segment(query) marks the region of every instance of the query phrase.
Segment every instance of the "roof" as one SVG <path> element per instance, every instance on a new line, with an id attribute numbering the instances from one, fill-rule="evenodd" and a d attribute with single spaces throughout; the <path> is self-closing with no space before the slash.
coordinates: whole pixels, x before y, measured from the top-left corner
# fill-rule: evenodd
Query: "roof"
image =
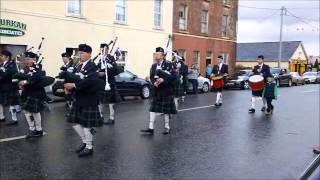
<path id="1" fill-rule="evenodd" d="M 237 43 L 237 61 L 255 61 L 258 55 L 264 55 L 265 61 L 278 61 L 279 43 L 280 42 L 255 42 L 253 43 Z M 301 43 L 303 49 L 302 41 L 285 41 L 283 42 L 282 43 L 282 61 L 288 61 L 293 55 Z"/>

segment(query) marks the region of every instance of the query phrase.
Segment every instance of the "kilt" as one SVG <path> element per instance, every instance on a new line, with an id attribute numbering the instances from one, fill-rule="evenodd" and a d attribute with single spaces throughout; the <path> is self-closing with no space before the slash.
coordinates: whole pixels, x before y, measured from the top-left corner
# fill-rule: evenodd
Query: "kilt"
<path id="1" fill-rule="evenodd" d="M 109 91 L 103 91 L 101 92 L 100 97 L 99 99 L 101 104 L 104 104 L 117 103 L 121 102 L 121 98 L 119 93 L 116 88 L 111 87 L 111 90 Z"/>
<path id="2" fill-rule="evenodd" d="M 165 114 L 176 114 L 177 112 L 174 102 L 174 96 L 169 96 L 155 95 L 152 100 L 150 110 L 150 112 L 162 113 Z"/>
<path id="3" fill-rule="evenodd" d="M 212 87 L 212 91 L 215 92 L 222 92 L 223 91 L 223 87 L 217 88 Z"/>
<path id="4" fill-rule="evenodd" d="M 38 113 L 44 110 L 45 108 L 45 104 L 44 100 L 42 100 L 35 98 L 30 97 L 26 97 L 26 98 L 22 100 L 22 109 L 29 112 L 34 113 Z"/>
<path id="5" fill-rule="evenodd" d="M 184 89 L 183 84 L 180 83 L 180 79 L 176 81 L 175 82 L 173 88 L 174 92 L 174 96 L 177 97 L 182 97 L 184 94 Z"/>
<path id="6" fill-rule="evenodd" d="M 252 95 L 258 97 L 262 97 L 263 90 L 259 90 L 261 91 L 252 91 Z"/>
<path id="7" fill-rule="evenodd" d="M 99 127 L 103 125 L 103 119 L 100 115 L 100 113 L 98 107 L 98 106 L 79 107 L 76 106 L 76 105 L 71 108 L 70 113 L 67 120 L 71 123 L 76 123 L 81 125 L 87 128 L 95 127 Z"/>
<path id="8" fill-rule="evenodd" d="M 2 106 L 18 105 L 19 103 L 20 98 L 20 94 L 19 94 L 18 90 L 14 90 L 10 91 L 1 91 L 0 94 L 0 104 L 4 105 Z"/>

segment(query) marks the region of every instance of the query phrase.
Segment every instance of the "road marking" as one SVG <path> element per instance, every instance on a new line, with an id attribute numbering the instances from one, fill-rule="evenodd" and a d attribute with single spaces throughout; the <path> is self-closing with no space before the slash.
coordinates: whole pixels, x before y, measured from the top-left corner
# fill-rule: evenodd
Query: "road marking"
<path id="1" fill-rule="evenodd" d="M 188 111 L 192 110 L 203 109 L 213 107 L 215 107 L 215 105 L 210 105 L 206 106 L 203 106 L 199 107 L 189 108 L 178 110 L 178 112 Z"/>
<path id="2" fill-rule="evenodd" d="M 22 136 L 20 136 L 8 138 L 0 139 L 0 143 L 2 142 L 15 141 L 13 140 L 25 139 L 26 137 L 26 135 Z M 44 132 L 43 135 L 46 135 L 48 133 Z"/>
<path id="3" fill-rule="evenodd" d="M 312 90 L 308 91 L 302 91 L 302 93 L 307 93 L 320 92 L 317 90 Z"/>

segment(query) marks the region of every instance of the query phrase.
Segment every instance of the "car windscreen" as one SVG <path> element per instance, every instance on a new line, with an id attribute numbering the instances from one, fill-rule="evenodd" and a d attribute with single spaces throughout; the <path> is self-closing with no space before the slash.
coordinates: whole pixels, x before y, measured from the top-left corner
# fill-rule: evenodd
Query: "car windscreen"
<path id="1" fill-rule="evenodd" d="M 282 69 L 271 68 L 273 69 L 270 69 L 271 74 L 280 74 L 281 70 Z"/>
<path id="2" fill-rule="evenodd" d="M 307 72 L 302 75 L 304 76 L 316 76 L 316 72 Z"/>

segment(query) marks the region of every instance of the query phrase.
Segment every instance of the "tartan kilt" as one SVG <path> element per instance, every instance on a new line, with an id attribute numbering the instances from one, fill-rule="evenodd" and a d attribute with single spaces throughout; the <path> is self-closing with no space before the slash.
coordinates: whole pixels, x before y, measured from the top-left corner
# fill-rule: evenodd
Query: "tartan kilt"
<path id="1" fill-rule="evenodd" d="M 121 97 L 117 89 L 113 87 L 112 86 L 110 91 L 102 91 L 100 95 L 100 98 L 99 99 L 101 104 L 104 104 L 117 103 L 121 102 Z"/>
<path id="2" fill-rule="evenodd" d="M 44 100 L 42 100 L 35 98 L 29 97 L 25 97 L 27 98 L 23 99 L 22 104 L 22 109 L 29 112 L 33 113 L 37 113 L 42 112 L 45 108 Z"/>
<path id="3" fill-rule="evenodd" d="M 150 110 L 150 112 L 162 113 L 165 114 L 176 114 L 177 112 L 174 102 L 174 96 L 169 96 L 155 95 L 152 100 Z"/>
<path id="4" fill-rule="evenodd" d="M 263 90 L 259 90 L 261 91 L 252 91 L 252 94 L 253 96 L 262 97 Z"/>
<path id="5" fill-rule="evenodd" d="M 184 94 L 184 89 L 183 84 L 180 83 L 180 79 L 178 82 L 177 80 L 174 84 L 173 89 L 174 93 L 174 97 L 182 97 Z"/>
<path id="6" fill-rule="evenodd" d="M 20 95 L 18 91 L 17 90 L 14 90 L 10 91 L 6 91 L 0 92 L 0 104 L 4 105 L 5 106 L 15 105 L 19 105 L 20 99 Z"/>
<path id="7" fill-rule="evenodd" d="M 70 113 L 67 120 L 71 123 L 76 123 L 81 125 L 87 128 L 95 127 L 99 127 L 103 125 L 103 119 L 100 115 L 100 113 L 98 107 L 98 106 L 79 107 L 76 106 L 76 105 L 71 108 Z"/>
<path id="8" fill-rule="evenodd" d="M 217 88 L 212 87 L 212 91 L 215 92 L 222 92 L 223 91 L 223 87 Z"/>

